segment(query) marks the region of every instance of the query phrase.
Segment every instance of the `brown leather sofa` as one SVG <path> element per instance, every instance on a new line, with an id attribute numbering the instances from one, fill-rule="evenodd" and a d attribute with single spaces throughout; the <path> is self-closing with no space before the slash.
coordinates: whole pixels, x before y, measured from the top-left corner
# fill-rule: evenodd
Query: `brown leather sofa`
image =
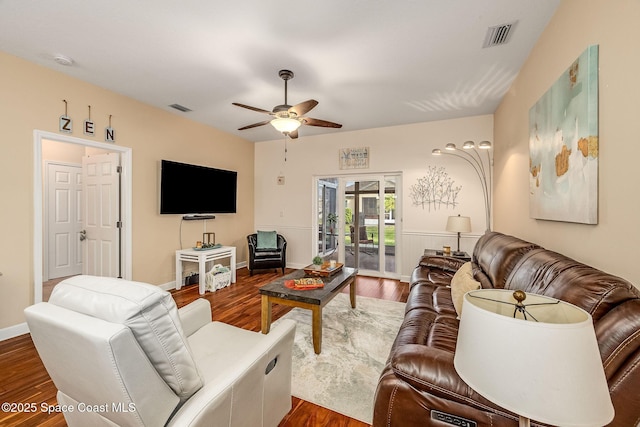
<path id="1" fill-rule="evenodd" d="M 423 426 L 517 426 L 519 417 L 485 399 L 464 383 L 455 371 L 453 363 L 459 322 L 453 305 L 449 285 L 455 271 L 465 262 L 451 257 L 422 257 L 412 275 L 404 322 L 399 331 L 380 379 L 376 393 L 373 422 L 373 427 L 392 426 L 402 427 Z M 616 416 L 609 426 L 631 427 L 640 424 L 640 291 L 627 281 L 515 237 L 495 232 L 489 232 L 480 238 L 473 251 L 472 264 L 474 277 L 486 288 L 519 289 L 560 299 L 581 307 L 592 315 L 607 380 Z"/>

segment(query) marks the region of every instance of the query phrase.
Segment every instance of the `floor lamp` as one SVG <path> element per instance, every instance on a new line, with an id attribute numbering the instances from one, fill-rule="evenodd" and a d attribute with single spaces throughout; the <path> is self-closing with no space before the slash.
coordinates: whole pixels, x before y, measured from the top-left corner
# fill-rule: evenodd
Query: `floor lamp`
<path id="1" fill-rule="evenodd" d="M 614 419 L 614 413 L 591 315 L 577 306 L 545 296 L 503 289 L 484 289 L 469 292 L 464 295 L 454 360 L 454 367 L 461 378 L 480 395 L 519 416 L 521 427 L 530 425 L 530 419 L 556 426 L 604 426 Z"/>
<path id="2" fill-rule="evenodd" d="M 491 142 L 487 141 L 480 142 L 476 149 L 476 144 L 472 141 L 466 141 L 463 145 L 463 149 L 457 148 L 455 144 L 451 143 L 446 144 L 445 151 L 438 149 L 431 150 L 433 156 L 449 155 L 460 158 L 464 160 L 471 165 L 477 174 L 480 181 L 483 193 L 485 208 L 486 223 L 487 231 L 491 231 L 491 201 L 492 181 L 491 158 L 490 152 L 492 148 Z M 486 163 L 483 159 L 478 149 L 486 152 Z"/>

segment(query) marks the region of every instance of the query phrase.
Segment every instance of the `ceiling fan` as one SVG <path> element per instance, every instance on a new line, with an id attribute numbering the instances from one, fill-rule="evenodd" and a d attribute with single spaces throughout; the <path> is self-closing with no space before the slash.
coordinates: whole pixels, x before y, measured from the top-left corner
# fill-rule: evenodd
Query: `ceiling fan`
<path id="1" fill-rule="evenodd" d="M 279 70 L 279 77 L 283 79 L 285 84 L 285 95 L 284 104 L 275 106 L 272 111 L 269 111 L 239 103 L 231 103 L 234 105 L 261 113 L 273 116 L 274 118 L 242 127 L 237 130 L 243 130 L 265 125 L 270 123 L 274 128 L 293 139 L 298 138 L 298 128 L 303 125 L 333 128 L 342 128 L 341 124 L 303 116 L 318 104 L 318 101 L 311 99 L 292 106 L 287 104 L 287 82 L 294 77 L 294 73 L 289 70 Z"/>

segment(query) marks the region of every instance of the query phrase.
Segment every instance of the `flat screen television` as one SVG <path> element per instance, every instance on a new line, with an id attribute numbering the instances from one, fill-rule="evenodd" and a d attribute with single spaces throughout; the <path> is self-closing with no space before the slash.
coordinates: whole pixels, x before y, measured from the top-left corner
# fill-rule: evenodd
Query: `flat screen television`
<path id="1" fill-rule="evenodd" d="M 237 172 L 165 160 L 161 160 L 160 171 L 160 214 L 207 214 L 236 213 L 237 185 Z"/>

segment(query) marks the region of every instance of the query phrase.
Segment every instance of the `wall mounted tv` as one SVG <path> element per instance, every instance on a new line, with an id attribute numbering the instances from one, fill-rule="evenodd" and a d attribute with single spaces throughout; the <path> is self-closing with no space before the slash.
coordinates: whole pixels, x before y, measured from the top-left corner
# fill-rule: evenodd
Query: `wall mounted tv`
<path id="1" fill-rule="evenodd" d="M 165 160 L 161 160 L 160 183 L 160 214 L 203 214 L 226 213 L 236 213 L 237 185 L 237 172 Z"/>

